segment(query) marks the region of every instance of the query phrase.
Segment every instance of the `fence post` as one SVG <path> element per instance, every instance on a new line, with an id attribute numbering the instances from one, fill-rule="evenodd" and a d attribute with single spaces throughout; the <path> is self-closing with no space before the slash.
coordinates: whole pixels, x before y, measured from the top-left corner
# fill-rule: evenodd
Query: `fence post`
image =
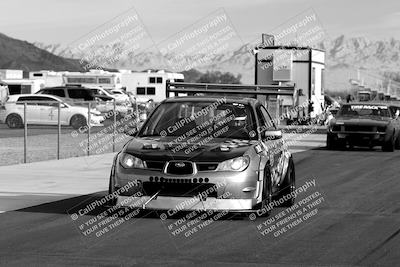
<path id="1" fill-rule="evenodd" d="M 25 101 L 24 106 L 24 163 L 27 163 L 27 116 L 26 111 L 27 107 L 27 103 Z"/>
<path id="2" fill-rule="evenodd" d="M 139 120 L 139 114 L 140 116 L 138 108 L 137 100 L 135 97 L 135 126 L 137 130 L 138 126 Z"/>
<path id="3" fill-rule="evenodd" d="M 61 102 L 58 102 L 58 125 L 57 142 L 57 160 L 61 159 L 60 158 L 60 142 L 61 126 L 61 114 L 60 116 L 61 110 Z"/>
<path id="4" fill-rule="evenodd" d="M 113 152 L 115 152 L 115 143 L 116 127 L 116 100 L 114 97 L 113 102 L 113 136 L 112 141 L 113 139 L 113 145 L 112 150 L 113 148 Z"/>
<path id="5" fill-rule="evenodd" d="M 90 115 L 91 115 L 90 111 L 91 107 L 91 103 L 89 102 L 88 102 L 88 112 L 87 127 L 88 125 L 87 134 L 87 156 L 91 155 L 90 154 L 90 122 L 91 118 Z"/>

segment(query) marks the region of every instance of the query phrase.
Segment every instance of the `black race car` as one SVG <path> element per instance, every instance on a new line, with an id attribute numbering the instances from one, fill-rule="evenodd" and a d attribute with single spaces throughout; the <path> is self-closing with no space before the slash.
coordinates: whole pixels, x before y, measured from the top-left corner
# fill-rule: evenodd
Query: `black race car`
<path id="1" fill-rule="evenodd" d="M 345 148 L 348 144 L 350 147 L 357 146 L 367 146 L 371 148 L 378 145 L 381 146 L 383 151 L 394 151 L 395 148 L 400 148 L 400 130 L 399 107 L 388 103 L 351 103 L 343 104 L 335 118 L 329 122 L 327 136 L 327 149 Z"/>

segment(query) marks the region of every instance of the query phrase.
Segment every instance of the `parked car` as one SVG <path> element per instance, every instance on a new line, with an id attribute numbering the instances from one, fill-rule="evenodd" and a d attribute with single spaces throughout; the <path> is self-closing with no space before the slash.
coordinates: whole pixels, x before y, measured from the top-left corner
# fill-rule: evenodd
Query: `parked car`
<path id="1" fill-rule="evenodd" d="M 290 196 L 281 201 L 283 206 L 292 206 L 294 201 L 295 181 L 295 169 L 292 156 L 285 146 L 281 131 L 277 129 L 266 108 L 257 100 L 248 98 L 226 97 L 224 102 L 217 96 L 207 97 L 179 97 L 166 99 L 158 105 L 137 133 L 114 158 L 109 184 L 109 193 L 116 196 L 112 204 L 144 209 L 167 210 L 171 211 L 179 207 L 179 210 L 227 210 L 231 212 L 252 212 L 261 210 L 267 212 L 273 197 Z M 184 205 L 190 201 L 191 205 Z"/>
<path id="2" fill-rule="evenodd" d="M 130 97 L 127 93 L 120 89 L 111 89 L 113 90 L 109 90 L 107 91 L 111 93 L 111 94 L 115 96 L 119 99 L 125 103 L 130 103 L 131 101 Z"/>
<path id="3" fill-rule="evenodd" d="M 327 139 L 327 149 L 345 148 L 347 145 L 354 146 L 368 146 L 372 148 L 377 145 L 382 146 L 382 151 L 394 151 L 395 148 L 400 148 L 400 126 L 399 111 L 396 111 L 395 106 L 387 103 L 369 103 L 364 102 L 360 103 L 351 103 L 343 104 L 339 110 L 335 118 L 331 120 L 328 126 Z"/>
<path id="4" fill-rule="evenodd" d="M 2 82 L 0 79 L 0 106 L 4 105 L 8 98 L 9 94 L 9 89 L 7 84 Z"/>
<path id="5" fill-rule="evenodd" d="M 128 96 L 128 101 L 124 98 L 119 97 L 118 95 L 114 95 L 110 93 L 109 92 L 109 91 L 100 87 L 84 87 L 90 90 L 93 94 L 99 97 L 106 98 L 107 98 L 107 101 L 102 101 L 97 103 L 96 107 L 100 112 L 105 113 L 112 111 L 114 108 L 114 98 L 115 100 L 115 107 L 117 114 L 118 119 L 122 118 L 130 114 L 132 114 L 133 110 L 133 109 Z"/>
<path id="6" fill-rule="evenodd" d="M 93 107 L 102 113 L 108 113 L 114 109 L 113 97 L 108 94 L 103 93 L 103 90 L 91 89 L 85 87 L 75 86 L 62 86 L 58 87 L 44 88 L 38 91 L 36 94 L 47 94 L 65 98 L 67 98 L 71 101 L 76 105 L 87 106 L 86 101 L 93 101 Z M 133 110 L 129 105 L 126 106 L 117 104 L 116 111 L 119 118 L 124 117 L 128 114 L 131 114 Z"/>
<path id="7" fill-rule="evenodd" d="M 108 97 L 112 102 L 115 98 L 116 104 L 120 105 L 123 104 L 130 105 L 130 100 L 128 96 L 123 94 L 114 94 L 112 90 L 107 90 L 101 87 L 86 87 L 89 89 L 96 95 L 99 96 L 104 96 Z"/>
<path id="8" fill-rule="evenodd" d="M 89 89 L 84 87 L 74 86 L 61 86 L 59 87 L 54 87 L 44 88 L 38 91 L 36 94 L 45 94 L 52 95 L 60 97 L 73 99 L 73 100 L 78 102 L 81 101 L 95 101 L 97 97 L 99 99 L 105 101 L 113 99 L 110 97 L 101 95 L 97 95 L 94 93 Z"/>
<path id="9" fill-rule="evenodd" d="M 9 128 L 21 128 L 24 124 L 24 101 L 28 101 L 26 110 L 27 122 L 28 124 L 49 125 L 58 125 L 58 103 L 60 103 L 61 107 L 60 117 L 61 125 L 69 125 L 76 129 L 87 125 L 88 117 L 88 109 L 84 107 L 69 104 L 66 100 L 52 95 L 47 95 L 43 94 L 39 95 L 35 94 L 23 94 L 19 95 L 10 95 L 8 100 L 0 111 L 0 121 L 5 122 Z M 104 117 L 99 114 L 101 113 L 93 109 L 91 109 L 90 126 L 99 126 L 104 121 Z M 50 101 L 55 103 L 47 103 Z"/>

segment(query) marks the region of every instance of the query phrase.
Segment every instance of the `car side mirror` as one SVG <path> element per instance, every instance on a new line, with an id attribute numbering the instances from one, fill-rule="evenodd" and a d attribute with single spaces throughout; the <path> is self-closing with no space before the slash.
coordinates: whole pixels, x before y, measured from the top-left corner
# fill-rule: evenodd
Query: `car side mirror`
<path id="1" fill-rule="evenodd" d="M 395 114 L 395 119 L 398 119 L 400 115 L 400 110 L 397 110 Z"/>
<path id="2" fill-rule="evenodd" d="M 136 121 L 136 125 L 132 127 L 125 128 L 124 133 L 127 135 L 132 136 L 136 136 L 138 133 L 140 129 L 144 123 L 144 121 Z"/>
<path id="3" fill-rule="evenodd" d="M 136 127 L 132 128 L 128 128 L 124 130 L 124 132 L 126 135 L 133 136 L 133 137 L 136 136 L 137 132 L 138 134 L 138 128 Z"/>
<path id="4" fill-rule="evenodd" d="M 142 123 L 143 122 L 147 119 L 147 114 L 145 113 L 140 113 L 139 115 L 139 119 Z"/>
<path id="5" fill-rule="evenodd" d="M 282 138 L 282 131 L 280 130 L 272 130 L 268 131 L 269 130 L 265 131 L 263 135 L 264 139 L 269 140 L 277 140 Z"/>

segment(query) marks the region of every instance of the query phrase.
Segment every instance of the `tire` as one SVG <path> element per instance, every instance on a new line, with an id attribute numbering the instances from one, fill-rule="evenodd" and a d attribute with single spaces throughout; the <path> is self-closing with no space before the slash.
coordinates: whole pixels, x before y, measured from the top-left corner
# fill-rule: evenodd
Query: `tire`
<path id="1" fill-rule="evenodd" d="M 269 216 L 271 211 L 267 209 L 268 205 L 272 202 L 272 190 L 271 177 L 270 166 L 266 164 L 264 172 L 263 189 L 262 205 L 260 206 L 264 209 L 266 209 L 266 212 L 261 216 L 266 217 L 268 217 Z"/>
<path id="2" fill-rule="evenodd" d="M 83 126 L 86 126 L 87 124 L 86 118 L 82 115 L 73 115 L 70 121 L 70 125 L 75 129 L 78 129 Z"/>
<path id="3" fill-rule="evenodd" d="M 342 140 L 338 139 L 340 140 L 336 140 L 335 146 L 336 144 L 336 149 L 341 150 L 346 150 L 347 148 L 346 140 Z"/>
<path id="4" fill-rule="evenodd" d="M 354 149 L 354 145 L 350 140 L 349 142 L 349 149 L 352 150 Z"/>
<path id="5" fill-rule="evenodd" d="M 400 149 L 400 133 L 399 133 L 396 140 L 395 145 L 395 149 Z"/>
<path id="6" fill-rule="evenodd" d="M 257 217 L 268 217 L 270 214 L 271 210 L 268 209 L 268 205 L 272 202 L 272 195 L 271 178 L 271 174 L 269 165 L 266 165 L 264 171 L 263 187 L 262 194 L 262 202 L 258 204 L 253 209 L 257 211 L 257 213 L 255 212 L 250 212 L 245 215 L 249 216 L 250 220 L 254 220 Z"/>
<path id="7" fill-rule="evenodd" d="M 295 191 L 296 190 L 295 177 L 295 169 L 294 164 L 292 158 L 290 158 L 287 172 L 286 173 L 284 180 L 284 182 L 281 186 L 279 194 L 279 198 L 283 198 L 285 195 L 289 195 Z M 295 197 L 292 197 L 283 202 L 284 203 L 280 206 L 282 207 L 291 207 L 295 202 Z"/>
<path id="8" fill-rule="evenodd" d="M 109 186 L 108 193 L 110 196 L 114 191 L 114 187 L 113 189 L 114 185 L 113 180 L 114 167 L 112 167 L 110 174 L 109 182 Z M 108 206 L 115 206 L 117 203 L 117 198 L 113 198 L 115 197 L 112 198 L 108 201 L 107 201 L 105 205 Z"/>
<path id="9" fill-rule="evenodd" d="M 9 128 L 23 128 L 24 124 L 22 119 L 20 115 L 16 114 L 9 114 L 6 119 L 6 123 Z"/>
<path id="10" fill-rule="evenodd" d="M 327 135 L 326 146 L 328 150 L 334 150 L 336 146 L 336 141 L 335 137 L 331 134 L 328 133 Z"/>
<path id="11" fill-rule="evenodd" d="M 382 145 L 382 150 L 385 152 L 393 152 L 395 149 L 395 139 L 394 132 L 391 136 L 391 138 Z"/>

